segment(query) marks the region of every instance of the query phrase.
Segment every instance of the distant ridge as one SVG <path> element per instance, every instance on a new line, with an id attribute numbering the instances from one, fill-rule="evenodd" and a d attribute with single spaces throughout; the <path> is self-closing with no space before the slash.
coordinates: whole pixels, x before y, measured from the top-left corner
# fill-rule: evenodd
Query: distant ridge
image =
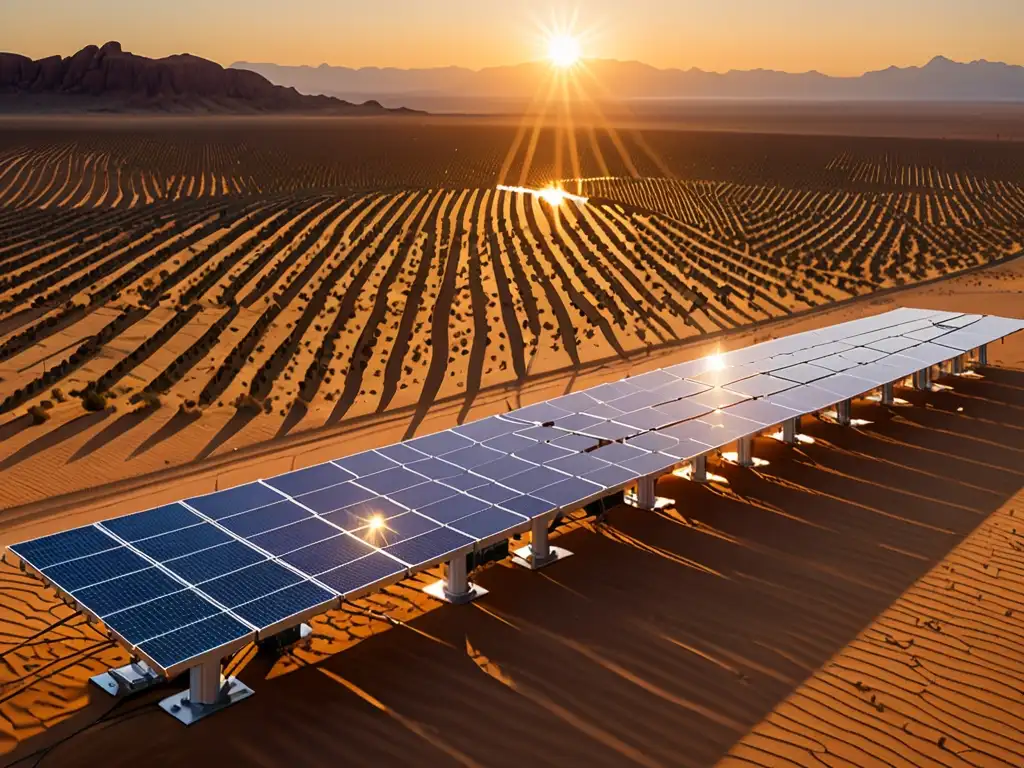
<path id="1" fill-rule="evenodd" d="M 938 55 L 922 67 L 892 67 L 854 77 L 835 77 L 815 71 L 795 74 L 762 69 L 716 73 L 699 70 L 659 69 L 636 61 L 590 60 L 586 64 L 598 84 L 587 89 L 606 100 L 659 99 L 730 99 L 920 101 L 1024 101 L 1024 67 L 982 60 L 962 64 Z M 332 95 L 352 99 L 371 93 L 388 102 L 406 96 L 421 104 L 430 104 L 430 99 L 465 98 L 522 100 L 532 98 L 551 70 L 545 62 L 473 70 L 456 67 L 421 69 L 365 68 L 290 66 L 239 62 L 231 66 L 256 71 L 272 82 L 293 87 L 303 93 Z"/>
<path id="2" fill-rule="evenodd" d="M 123 51 L 119 42 L 109 42 L 101 47 L 90 45 L 70 57 L 51 56 L 36 61 L 14 53 L 0 53 L 0 112 L 64 111 L 153 112 L 226 114 L 233 113 L 307 113 L 353 115 L 379 115 L 407 113 L 411 110 L 383 108 L 377 101 L 354 104 L 324 95 L 304 95 L 291 88 L 275 85 L 259 74 L 237 68 L 226 69 L 214 62 L 187 54 L 152 59 Z"/>

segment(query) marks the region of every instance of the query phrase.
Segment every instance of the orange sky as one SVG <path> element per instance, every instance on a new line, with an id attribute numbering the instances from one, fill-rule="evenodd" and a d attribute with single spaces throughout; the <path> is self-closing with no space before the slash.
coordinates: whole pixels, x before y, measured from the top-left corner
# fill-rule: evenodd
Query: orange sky
<path id="1" fill-rule="evenodd" d="M 57 53 L 67 55 L 87 44 L 116 39 L 133 52 L 153 56 L 187 51 L 227 64 L 240 60 L 293 64 L 422 67 L 454 64 L 476 68 L 540 58 L 543 54 L 542 28 L 566 24 L 575 15 L 577 29 L 585 33 L 586 56 L 641 60 L 659 67 L 696 67 L 717 71 L 760 67 L 798 71 L 813 69 L 835 74 L 856 74 L 869 69 L 922 64 L 938 53 L 959 60 L 986 58 L 1024 64 L 1024 0 L 578 0 L 358 0 L 177 0 L 170 2 L 139 0 L 0 0 L 0 49 L 38 57 Z"/>

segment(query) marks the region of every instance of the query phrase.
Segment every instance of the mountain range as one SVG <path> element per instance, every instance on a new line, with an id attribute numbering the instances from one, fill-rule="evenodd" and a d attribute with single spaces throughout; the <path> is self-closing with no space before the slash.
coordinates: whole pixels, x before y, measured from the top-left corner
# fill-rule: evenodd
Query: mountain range
<path id="1" fill-rule="evenodd" d="M 327 95 L 305 95 L 292 88 L 275 85 L 259 74 L 234 68 L 226 69 L 217 63 L 186 54 L 153 59 L 123 51 L 119 42 L 109 42 L 101 47 L 90 45 L 69 57 L 53 56 L 37 60 L 13 53 L 0 53 L 0 112 L 64 111 L 151 112 L 219 114 L 230 113 L 309 113 L 339 115 L 381 115 L 409 112 L 388 109 L 373 101 L 355 104 Z"/>
<path id="2" fill-rule="evenodd" d="M 958 101 L 963 102 L 1024 101 L 1024 67 L 982 60 L 962 64 L 939 55 L 922 67 L 891 67 L 854 77 L 829 76 L 816 71 L 796 74 L 762 69 L 721 73 L 690 69 L 659 69 L 636 61 L 586 60 L 585 72 L 574 78 L 588 97 L 606 101 L 693 99 L 768 99 L 794 101 Z M 386 104 L 401 103 L 430 109 L 444 103 L 488 102 L 492 103 L 526 101 L 548 86 L 552 69 L 546 61 L 473 70 L 459 67 L 408 69 L 366 67 L 357 69 L 325 65 L 316 67 L 239 62 L 230 66 L 257 72 L 276 84 L 290 86 L 304 93 L 330 95 L 348 99 L 375 98 Z"/>

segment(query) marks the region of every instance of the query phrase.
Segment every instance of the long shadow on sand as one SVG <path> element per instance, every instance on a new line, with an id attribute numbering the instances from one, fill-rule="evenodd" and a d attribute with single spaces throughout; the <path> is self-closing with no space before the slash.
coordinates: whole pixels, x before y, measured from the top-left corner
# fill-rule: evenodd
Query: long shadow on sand
<path id="1" fill-rule="evenodd" d="M 132 411 L 124 414 L 92 437 L 71 456 L 68 463 L 72 463 L 84 458 L 111 442 L 121 438 L 135 428 L 139 426 L 157 412 L 153 409 L 146 408 Z"/>
<path id="2" fill-rule="evenodd" d="M 475 580 L 491 592 L 471 605 L 433 610 L 292 674 L 266 679 L 265 665 L 246 666 L 241 676 L 258 691 L 251 699 L 187 731 L 169 717 L 155 714 L 86 731 L 57 749 L 62 765 L 87 766 L 114 755 L 125 764 L 176 765 L 200 763 L 407 766 L 517 766 L 524 765 L 653 766 L 709 766 L 1024 485 L 1019 435 L 1024 433 L 1024 373 L 1001 371 L 990 380 L 958 380 L 955 392 L 905 395 L 929 408 L 888 408 L 858 400 L 853 416 L 872 422 L 854 430 L 807 418 L 803 430 L 816 441 L 792 449 L 765 437 L 756 441 L 755 452 L 770 463 L 753 471 L 718 462 L 713 470 L 728 482 L 699 486 L 671 476 L 659 483 L 659 493 L 676 499 L 676 508 L 652 514 L 621 506 L 603 524 L 573 530 L 558 540 L 576 555 L 539 574 L 502 565 L 481 571 Z M 49 743 L 47 735 L 26 740 L 15 757 Z M 333 622 L 352 618 L 339 613 L 315 625 L 323 639 Z"/>
<path id="3" fill-rule="evenodd" d="M 41 452 L 54 447 L 86 431 L 109 417 L 113 411 L 105 410 L 81 415 L 58 427 L 41 435 L 5 459 L 0 464 L 0 471 L 4 471 Z"/>

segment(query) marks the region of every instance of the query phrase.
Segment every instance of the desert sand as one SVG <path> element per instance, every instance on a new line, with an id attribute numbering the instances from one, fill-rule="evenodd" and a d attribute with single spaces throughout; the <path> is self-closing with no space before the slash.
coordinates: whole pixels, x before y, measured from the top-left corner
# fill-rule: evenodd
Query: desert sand
<path id="1" fill-rule="evenodd" d="M 7 563 L 0 574 L 5 601 L 0 626 L 0 747 L 8 764 L 237 764 L 479 766 L 523 765 L 692 766 L 714 765 L 1020 765 L 1024 760 L 1024 714 L 1019 701 L 1024 664 L 1019 648 L 1024 592 L 1016 518 L 1024 513 L 1024 337 L 991 348 L 989 366 L 979 376 L 939 380 L 951 388 L 935 393 L 899 392 L 911 405 L 885 408 L 865 400 L 854 403 L 855 429 L 806 418 L 803 431 L 814 440 L 791 449 L 767 437 L 756 440 L 755 453 L 769 463 L 753 471 L 715 462 L 719 482 L 700 487 L 670 475 L 658 487 L 676 506 L 657 514 L 619 507 L 602 523 L 578 519 L 557 538 L 576 555 L 541 574 L 498 563 L 474 576 L 491 594 L 466 607 L 441 607 L 418 592 L 427 575 L 315 620 L 311 645 L 275 659 L 245 648 L 228 666 L 258 692 L 253 698 L 187 730 L 154 706 L 169 688 L 117 702 L 87 685 L 88 677 L 126 657 L 40 585 Z M 45 501 L 24 490 L 26 504 L 8 510 L 0 545 L 400 439 L 415 414 L 398 410 L 329 429 L 214 455 L 207 460 Z M 1024 312 L 1024 264 L 1017 260 L 950 279 L 858 301 L 698 343 L 540 377 L 516 389 L 482 390 L 467 413 L 470 418 L 654 367 L 903 305 L 1021 316 Z M 438 401 L 421 420 L 422 430 L 442 428 L 467 415 L 459 402 Z M 40 449 L 55 483 L 89 468 Z"/>

